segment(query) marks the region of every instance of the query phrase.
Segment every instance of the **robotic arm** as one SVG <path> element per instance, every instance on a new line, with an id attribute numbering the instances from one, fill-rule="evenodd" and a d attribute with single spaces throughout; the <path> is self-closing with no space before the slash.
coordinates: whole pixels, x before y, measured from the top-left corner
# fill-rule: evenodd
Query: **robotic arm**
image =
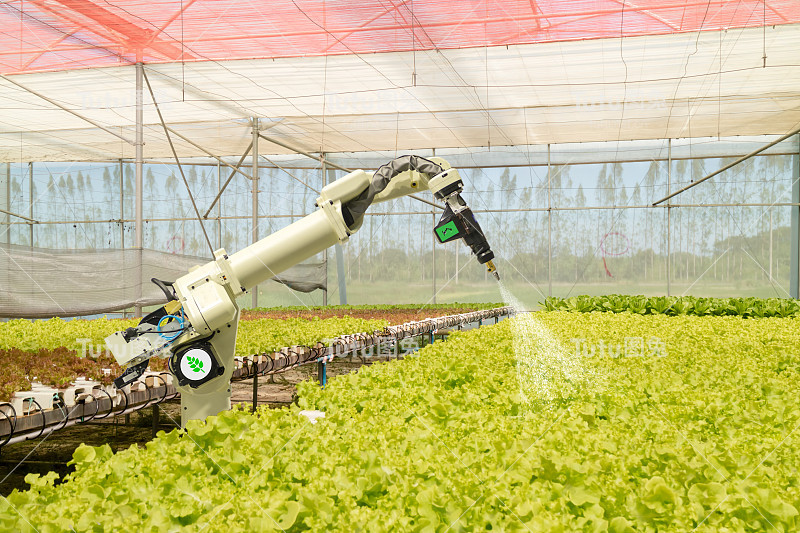
<path id="1" fill-rule="evenodd" d="M 127 365 L 127 371 L 114 382 L 120 388 L 137 379 L 145 370 L 151 357 L 167 358 L 181 396 L 183 426 L 189 419 L 202 419 L 230 408 L 230 379 L 232 374 L 235 343 L 240 311 L 235 299 L 247 290 L 337 243 L 343 243 L 361 226 L 365 212 L 370 205 L 428 189 L 447 206 L 434 231 L 437 238 L 442 243 L 463 239 L 481 263 L 499 280 L 493 261 L 494 255 L 480 227 L 461 196 L 463 184 L 457 171 L 439 157 L 430 160 L 415 156 L 404 156 L 384 165 L 371 174 L 359 169 L 324 187 L 316 201 L 317 211 L 232 255 L 221 249 L 214 252 L 215 260 L 196 268 L 172 283 L 153 280 L 165 293 L 168 303 L 143 318 L 139 325 L 106 337 L 106 343 L 119 365 Z"/>

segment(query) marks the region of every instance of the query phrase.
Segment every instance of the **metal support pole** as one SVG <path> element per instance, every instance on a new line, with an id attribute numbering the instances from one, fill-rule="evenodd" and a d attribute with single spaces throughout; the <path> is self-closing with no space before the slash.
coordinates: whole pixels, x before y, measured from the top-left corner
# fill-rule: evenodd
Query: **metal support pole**
<path id="1" fill-rule="evenodd" d="M 252 117 L 252 134 L 253 142 L 251 155 L 252 157 L 252 216 L 252 243 L 258 242 L 258 198 L 259 176 L 258 158 L 259 156 L 259 119 L 256 117 Z M 252 308 L 258 308 L 258 294 L 259 288 L 257 285 L 252 288 Z"/>
<path id="2" fill-rule="evenodd" d="M 346 275 L 344 261 L 343 250 L 342 245 L 336 243 L 335 247 L 337 268 L 337 273 L 340 305 L 347 305 Z"/>
<path id="3" fill-rule="evenodd" d="M 791 207 L 791 246 L 790 269 L 790 296 L 795 299 L 800 299 L 800 207 L 796 205 Z M 800 203 L 800 135 L 798 135 L 798 144 L 793 159 L 792 186 L 792 203 Z"/>
<path id="4" fill-rule="evenodd" d="M 203 216 L 203 218 L 207 218 L 211 211 L 217 203 L 219 201 L 221 201 L 221 197 L 224 191 L 237 172 L 241 173 L 240 167 L 249 153 L 252 147 L 252 142 L 251 142 L 230 174 L 223 185 L 219 179 L 218 188 L 218 192 L 215 198 Z M 225 162 L 219 159 L 217 160 L 218 174 L 220 173 L 220 164 Z M 247 175 L 242 173 L 243 175 L 247 176 Z"/>
<path id="5" fill-rule="evenodd" d="M 325 276 L 325 287 L 323 290 L 323 296 L 322 306 L 328 306 L 328 251 L 326 248 L 323 252 L 323 260 Z M 326 154 L 322 153 L 320 158 L 322 178 L 322 189 L 327 185 L 327 181 L 326 160 L 325 161 Z"/>
<path id="6" fill-rule="evenodd" d="M 222 248 L 222 224 L 221 220 L 222 214 L 222 200 L 221 197 L 218 201 L 217 206 L 217 249 Z M 222 189 L 221 188 L 222 183 L 221 176 L 221 166 L 219 162 L 217 162 L 217 170 L 218 188 Z"/>
<path id="7" fill-rule="evenodd" d="M 4 193 L 4 199 L 3 203 L 6 211 L 10 212 L 11 208 L 11 204 L 10 200 L 11 196 L 11 164 L 6 162 L 4 176 L 5 186 L 2 188 Z M 3 242 L 7 244 L 11 243 L 10 231 L 11 225 L 10 226 L 11 216 L 5 213 L 4 220 L 5 225 L 3 231 Z"/>
<path id="8" fill-rule="evenodd" d="M 33 162 L 28 162 L 29 188 L 29 217 L 34 220 L 34 199 L 33 188 Z M 33 248 L 34 246 L 34 225 L 29 223 L 29 237 L 30 247 Z"/>
<path id="9" fill-rule="evenodd" d="M 152 435 L 154 439 L 158 431 L 159 423 L 159 405 L 152 405 Z"/>
<path id="10" fill-rule="evenodd" d="M 342 244 L 336 244 L 335 247 L 337 271 L 337 275 L 340 305 L 347 305 L 346 273 L 345 268 L 343 249 Z M 330 183 L 336 180 L 336 171 L 328 167 L 326 183 Z"/>
<path id="11" fill-rule="evenodd" d="M 431 239 L 432 247 L 432 298 L 431 300 L 433 304 L 436 304 L 436 249 L 436 237 L 432 235 L 432 241 Z M 432 218 L 433 222 L 432 227 L 436 227 L 436 213 L 432 211 Z"/>
<path id="12" fill-rule="evenodd" d="M 320 361 L 317 365 L 318 379 L 321 387 L 325 387 L 327 383 L 327 378 L 326 367 L 327 363 Z"/>
<path id="13" fill-rule="evenodd" d="M 253 179 L 253 176 L 246 173 L 239 168 L 234 166 L 200 145 L 178 132 L 171 128 L 167 127 L 165 129 L 171 134 L 181 139 L 192 146 L 205 153 L 210 157 L 216 160 L 222 164 L 232 169 L 233 171 L 238 173 L 249 179 Z"/>
<path id="14" fill-rule="evenodd" d="M 135 246 L 137 252 L 136 285 L 137 283 L 136 295 L 137 303 L 142 297 L 142 265 L 143 231 L 143 62 L 136 62 L 135 94 L 136 102 L 135 119 L 135 190 Z M 135 308 L 135 317 L 142 317 L 142 306 L 137 304 Z"/>
<path id="15" fill-rule="evenodd" d="M 130 144 L 135 144 L 134 142 L 122 135 L 78 113 L 72 109 L 53 100 L 40 93 L 26 87 L 15 80 L 14 77 L 10 77 L 0 74 L 0 78 L 6 82 L 14 85 L 44 100 L 53 106 L 73 115 L 80 119 L 85 121 L 99 129 L 108 133 Z"/>
<path id="16" fill-rule="evenodd" d="M 551 147 L 548 143 L 547 148 L 547 161 L 548 203 L 548 296 L 552 297 L 552 215 L 551 192 Z"/>
<path id="17" fill-rule="evenodd" d="M 667 248 L 666 261 L 667 296 L 671 296 L 671 202 L 668 198 L 667 203 L 667 219 L 666 244 Z M 668 139 L 668 157 L 667 196 L 669 196 L 671 188 L 672 161 L 671 154 L 671 139 Z"/>
<path id="18" fill-rule="evenodd" d="M 259 136 L 265 140 L 290 150 L 294 152 L 315 160 L 319 160 L 318 157 L 308 152 L 281 141 L 273 137 L 262 134 Z M 444 209 L 444 206 L 441 206 L 435 203 L 424 199 L 409 193 L 408 197 L 439 209 Z M 352 172 L 352 169 L 347 168 L 326 160 L 327 165 L 330 167 L 341 170 L 345 172 Z M 432 154 L 435 156 L 435 149 Z"/>
<path id="19" fill-rule="evenodd" d="M 678 195 L 695 186 L 733 167 L 746 160 L 791 137 L 800 132 L 800 128 L 796 128 L 790 132 L 771 142 L 743 156 L 715 171 L 697 180 L 677 191 L 659 200 L 652 205 L 655 206 L 673 197 Z"/>
<path id="20" fill-rule="evenodd" d="M 124 173 L 123 160 L 119 158 L 119 208 L 120 218 L 120 246 L 124 251 L 125 245 L 125 229 L 124 192 Z"/>
<path id="21" fill-rule="evenodd" d="M 253 380 L 252 393 L 252 406 L 251 411 L 254 412 L 256 411 L 258 404 L 258 388 L 259 386 L 258 381 L 259 381 L 258 362 L 254 358 L 253 362 L 256 370 L 254 374 Z"/>

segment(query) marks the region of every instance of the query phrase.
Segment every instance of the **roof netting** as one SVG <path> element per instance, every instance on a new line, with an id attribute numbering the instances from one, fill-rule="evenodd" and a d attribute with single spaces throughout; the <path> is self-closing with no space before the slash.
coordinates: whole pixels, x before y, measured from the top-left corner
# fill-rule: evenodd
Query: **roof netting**
<path id="1" fill-rule="evenodd" d="M 273 2 L 96 0 L 10 0 L 0 4 L 0 161 L 106 160 L 134 156 L 135 97 L 135 61 L 141 60 L 167 123 L 178 133 L 219 156 L 241 156 L 251 140 L 249 117 L 260 117 L 269 134 L 307 150 L 335 153 L 445 149 L 678 138 L 747 136 L 786 133 L 800 124 L 800 62 L 800 3 L 795 0 L 737 1 L 538 1 L 480 0 L 465 2 L 380 0 L 360 2 L 294 0 Z M 145 158 L 166 158 L 171 154 L 148 91 L 144 92 Z M 176 147 L 181 157 L 206 156 L 198 147 L 176 137 Z M 289 153 L 284 147 L 265 144 L 261 154 Z"/>
<path id="2" fill-rule="evenodd" d="M 796 0 L 643 1 L 634 3 L 618 0 L 473 0 L 466 2 L 435 0 L 369 0 L 360 2 L 320 0 L 272 0 L 268 2 L 243 2 L 235 0 L 118 0 L 114 1 L 66 0 L 11 0 L 0 3 L 0 24 L 4 29 L 0 42 L 2 73 L 13 73 L 109 66 L 128 64 L 140 60 L 149 63 L 162 62 L 275 58 L 476 47 L 676 33 L 784 24 L 798 21 L 800 6 Z"/>

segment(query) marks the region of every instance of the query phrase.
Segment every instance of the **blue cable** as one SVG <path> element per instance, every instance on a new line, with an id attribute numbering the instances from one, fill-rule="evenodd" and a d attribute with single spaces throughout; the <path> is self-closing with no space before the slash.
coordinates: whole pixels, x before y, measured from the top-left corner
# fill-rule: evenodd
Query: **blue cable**
<path id="1" fill-rule="evenodd" d="M 184 330 L 184 320 L 182 316 L 172 315 L 164 315 L 159 321 L 157 326 L 157 330 L 160 336 L 167 340 L 173 340 L 179 336 Z M 161 331 L 162 323 L 166 320 L 171 318 L 177 320 L 180 326 L 178 330 L 173 332 L 171 331 L 166 334 Z"/>

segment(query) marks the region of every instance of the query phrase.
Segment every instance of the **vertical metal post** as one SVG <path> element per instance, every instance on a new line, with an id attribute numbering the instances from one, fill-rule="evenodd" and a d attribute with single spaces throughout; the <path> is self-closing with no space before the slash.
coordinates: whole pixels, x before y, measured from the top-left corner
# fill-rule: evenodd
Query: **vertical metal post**
<path id="1" fill-rule="evenodd" d="M 325 287 L 323 290 L 323 298 L 322 305 L 327 307 L 328 303 L 328 251 L 326 248 L 323 252 L 323 260 L 325 275 Z M 322 181 L 322 187 L 324 188 L 327 183 L 327 176 L 325 160 L 326 158 L 326 154 L 321 152 L 321 156 L 320 163 L 321 161 Z"/>
<path id="2" fill-rule="evenodd" d="M 136 295 L 137 303 L 142 297 L 142 270 L 143 226 L 143 62 L 137 62 L 135 67 L 136 77 L 135 97 L 136 99 L 135 122 L 135 231 L 135 247 L 137 251 L 136 285 L 137 285 Z M 142 317 L 142 306 L 137 304 L 135 308 L 135 317 Z"/>
<path id="3" fill-rule="evenodd" d="M 28 162 L 29 192 L 29 217 L 34 220 L 34 211 L 33 178 L 33 162 Z M 34 225 L 31 223 L 28 224 L 29 232 L 29 236 L 30 248 L 34 247 Z"/>
<path id="4" fill-rule="evenodd" d="M 551 147 L 548 143 L 547 148 L 548 159 L 547 160 L 548 202 L 548 296 L 552 297 L 552 216 L 551 193 Z"/>
<path id="5" fill-rule="evenodd" d="M 259 152 L 258 148 L 259 142 L 259 119 L 256 117 L 252 117 L 252 130 L 253 144 L 251 152 L 252 162 L 252 221 L 252 243 L 258 242 L 258 199 L 259 177 Z M 258 308 L 258 294 L 259 288 L 257 285 L 252 288 L 252 308 Z"/>
<path id="6" fill-rule="evenodd" d="M 152 405 L 152 437 L 155 438 L 158 431 L 159 423 L 159 405 Z"/>
<path id="7" fill-rule="evenodd" d="M 337 274 L 339 294 L 340 305 L 347 305 L 347 294 L 346 275 L 343 250 L 342 245 L 337 243 L 335 247 L 337 270 Z M 334 182 L 336 178 L 335 169 L 328 169 L 328 179 L 326 183 Z"/>
<path id="8" fill-rule="evenodd" d="M 432 298 L 431 300 L 433 304 L 436 304 L 436 249 L 436 238 L 434 233 L 431 240 L 432 246 Z M 432 210 L 432 227 L 436 227 L 436 212 Z"/>
<path id="9" fill-rule="evenodd" d="M 773 280 L 773 213 L 770 209 L 769 226 L 769 269 L 768 273 L 770 284 Z"/>
<path id="10" fill-rule="evenodd" d="M 258 361 L 256 357 L 259 357 L 255 355 L 253 359 L 253 363 L 255 366 L 255 371 L 253 379 L 252 394 L 252 406 L 251 411 L 254 412 L 256 411 L 258 403 L 259 371 Z"/>
<path id="11" fill-rule="evenodd" d="M 335 246 L 337 269 L 337 273 L 339 292 L 340 305 L 347 305 L 347 300 L 346 277 L 342 244 L 336 244 Z"/>
<path id="12" fill-rule="evenodd" d="M 124 171 L 123 160 L 119 158 L 119 207 L 120 229 L 120 246 L 124 251 L 125 245 L 125 225 L 124 221 L 125 217 L 124 204 Z"/>
<path id="13" fill-rule="evenodd" d="M 667 220 L 666 243 L 667 248 L 666 267 L 667 289 L 667 296 L 671 296 L 671 206 L 670 208 L 671 200 L 667 200 Z M 668 139 L 668 164 L 667 187 L 667 195 L 669 195 L 671 191 L 671 178 L 672 170 L 671 147 L 671 139 Z"/>
<path id="14" fill-rule="evenodd" d="M 800 207 L 794 204 L 791 208 L 791 246 L 790 269 L 790 296 L 795 299 L 800 299 Z M 798 144 L 793 159 L 792 185 L 791 202 L 795 204 L 800 203 L 800 135 L 798 135 Z"/>
<path id="15" fill-rule="evenodd" d="M 222 248 L 222 224 L 221 220 L 222 212 L 222 196 L 219 197 L 217 204 L 217 248 Z M 217 173 L 218 185 L 217 189 L 221 190 L 222 186 L 221 165 L 219 161 L 217 163 Z"/>
<path id="16" fill-rule="evenodd" d="M 459 262 L 460 255 L 459 252 L 460 248 L 460 244 L 457 239 L 454 243 L 455 259 L 455 276 L 454 283 L 458 285 L 459 279 L 459 271 L 460 273 Z"/>
<path id="17" fill-rule="evenodd" d="M 436 305 L 436 256 L 435 251 L 436 241 L 435 243 L 436 238 L 434 234 L 432 242 L 432 289 L 433 287 L 432 303 Z M 432 211 L 432 227 L 436 227 L 436 212 Z M 436 150 L 434 147 L 432 150 L 432 156 L 435 157 L 436 155 Z M 431 344 L 433 341 L 433 335 L 431 335 Z"/>
<path id="18" fill-rule="evenodd" d="M 317 365 L 318 379 L 321 387 L 325 386 L 327 382 L 326 367 L 326 362 L 320 361 Z"/>
<path id="19" fill-rule="evenodd" d="M 11 204 L 10 200 L 11 196 L 11 163 L 5 163 L 5 186 L 3 187 L 4 195 L 4 199 L 3 203 L 5 211 L 11 211 Z M 11 215 L 3 214 L 4 225 L 3 234 L 3 242 L 7 244 L 11 243 L 10 229 Z"/>

